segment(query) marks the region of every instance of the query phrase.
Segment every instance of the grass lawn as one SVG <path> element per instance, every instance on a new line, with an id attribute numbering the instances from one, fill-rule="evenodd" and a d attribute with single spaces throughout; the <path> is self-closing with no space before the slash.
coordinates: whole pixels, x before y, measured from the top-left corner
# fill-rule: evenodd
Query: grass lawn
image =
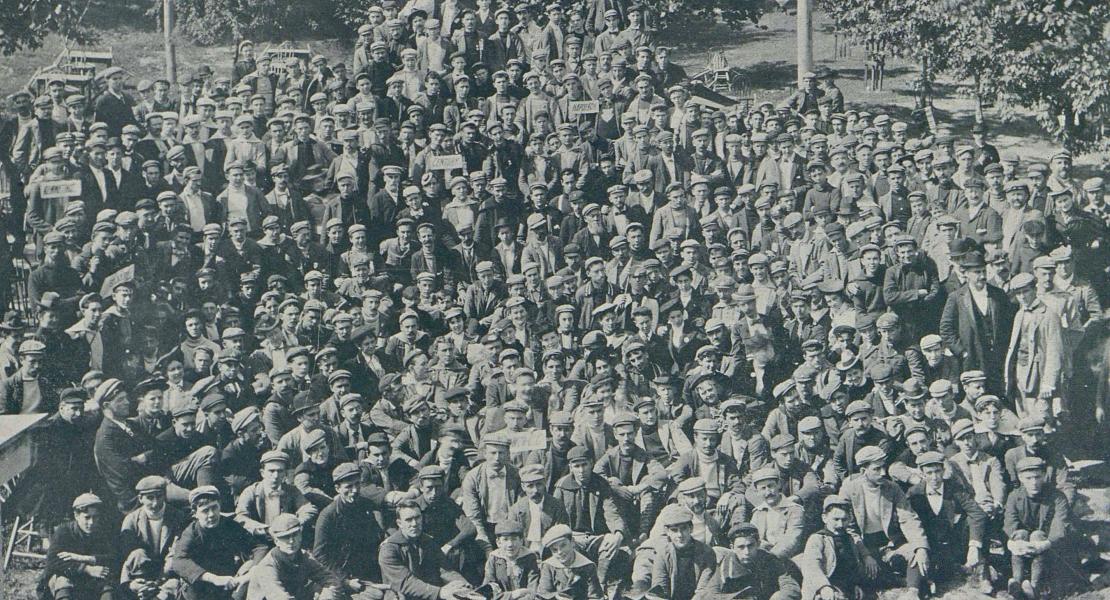
<path id="1" fill-rule="evenodd" d="M 787 96 L 795 79 L 794 18 L 780 13 L 767 16 L 759 28 L 749 26 L 736 31 L 719 25 L 695 28 L 667 42 L 678 45 L 674 58 L 691 73 L 703 69 L 712 53 L 722 50 L 730 65 L 741 68 L 750 81 L 753 97 L 775 101 Z M 863 83 L 863 50 L 856 47 L 846 59 L 834 59 L 834 40 L 826 19 L 817 14 L 814 41 L 815 63 L 836 68 L 841 74 L 840 85 L 850 106 L 883 112 L 905 120 L 913 103 L 909 93 L 915 66 L 888 59 L 888 75 L 884 92 L 866 93 Z M 132 18 L 115 20 L 139 24 L 103 27 L 100 47 L 112 47 L 117 64 L 132 74 L 133 82 L 162 73 L 162 38 L 150 23 L 131 12 Z M 1003 153 L 1011 152 L 1026 157 L 1045 154 L 1055 147 L 1028 114 L 1003 124 L 995 113 L 986 114 L 996 144 Z M 0 93 L 6 94 L 25 84 L 37 68 L 50 64 L 63 46 L 61 39 L 52 38 L 38 51 L 19 53 L 0 62 Z M 1102 537 L 1110 539 L 1110 476 L 1092 478 L 1080 494 L 1084 497 L 1077 510 L 1083 529 L 1107 532 Z M 201 47 L 181 41 L 177 48 L 179 73 L 187 73 L 205 64 L 224 74 L 231 68 L 232 45 Z M 36 575 L 32 569 L 17 568 L 0 575 L 0 598 L 7 600 L 29 600 L 33 598 Z M 944 97 L 935 100 L 935 106 L 952 121 L 966 126 L 973 118 L 974 103 L 968 98 Z M 313 51 L 327 55 L 332 62 L 350 62 L 351 48 L 350 40 L 320 39 L 308 41 Z M 964 586 L 946 590 L 943 597 L 954 599 L 987 598 Z M 1076 160 L 1080 168 L 1099 164 L 1103 157 L 1087 155 Z M 1110 600 L 1110 593 L 1104 590 L 1078 596 Z M 954 89 L 953 82 L 941 82 L 944 90 Z"/>

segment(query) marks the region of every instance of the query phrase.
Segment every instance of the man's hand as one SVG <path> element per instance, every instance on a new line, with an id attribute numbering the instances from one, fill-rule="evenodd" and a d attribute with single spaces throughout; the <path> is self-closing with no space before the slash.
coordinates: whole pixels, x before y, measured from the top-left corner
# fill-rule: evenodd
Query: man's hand
<path id="1" fill-rule="evenodd" d="M 447 583 L 447 584 L 440 588 L 439 597 L 442 600 L 456 600 L 459 594 L 465 594 L 471 587 L 463 580 L 456 580 Z"/>
<path id="2" fill-rule="evenodd" d="M 978 565 L 980 561 L 980 556 L 979 547 L 975 545 L 969 545 L 965 565 L 969 569 Z"/>
<path id="3" fill-rule="evenodd" d="M 363 587 L 362 583 L 356 579 L 350 579 L 346 581 L 346 585 L 349 590 L 356 592 L 361 591 Z"/>
<path id="4" fill-rule="evenodd" d="M 870 556 L 864 558 L 864 570 L 868 579 L 873 579 L 877 578 L 879 571 L 879 566 L 877 560 Z"/>
<path id="5" fill-rule="evenodd" d="M 919 548 L 915 550 L 914 554 L 909 563 L 909 568 L 918 567 L 923 575 L 929 574 L 929 560 L 927 550 L 924 548 Z"/>
<path id="6" fill-rule="evenodd" d="M 442 546 L 441 550 L 444 555 L 448 555 L 451 551 L 453 548 L 451 544 L 447 543 Z"/>
<path id="7" fill-rule="evenodd" d="M 607 534 L 604 538 L 599 549 L 599 554 L 605 556 L 611 556 L 619 547 L 624 538 L 620 532 L 613 533 Z"/>
<path id="8" fill-rule="evenodd" d="M 84 569 L 85 573 L 90 576 L 97 579 L 103 579 L 107 577 L 109 571 L 106 566 L 98 565 L 87 565 Z"/>

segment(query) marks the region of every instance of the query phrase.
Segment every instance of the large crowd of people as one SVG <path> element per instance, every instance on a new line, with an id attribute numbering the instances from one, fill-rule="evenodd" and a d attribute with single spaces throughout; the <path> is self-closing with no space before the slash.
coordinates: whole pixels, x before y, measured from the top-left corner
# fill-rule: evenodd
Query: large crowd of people
<path id="1" fill-rule="evenodd" d="M 998 154 L 982 124 L 940 127 L 852 109 L 826 66 L 776 102 L 712 107 L 656 37 L 644 8 L 621 0 L 466 7 L 452 0 L 385 0 L 370 9 L 348 64 L 292 53 L 276 61 L 244 40 L 228 65 L 192 69 L 175 85 L 162 78 L 134 83 L 120 67 L 103 68 L 80 90 L 61 77 L 13 94 L 0 124 L 0 279 L 0 412 L 49 415 L 34 432 L 37 457 L 4 506 L 50 535 L 38 591 L 45 600 L 599 599 L 603 598 L 855 600 L 902 587 L 924 598 L 956 582 L 1031 600 L 1082 587 L 1097 560 L 1093 545 L 1071 516 L 1077 490 L 1064 453 L 1105 418 L 1101 387 L 1083 380 L 1108 293 L 1107 207 L 1102 178 L 1076 179 L 1069 152 Z"/>

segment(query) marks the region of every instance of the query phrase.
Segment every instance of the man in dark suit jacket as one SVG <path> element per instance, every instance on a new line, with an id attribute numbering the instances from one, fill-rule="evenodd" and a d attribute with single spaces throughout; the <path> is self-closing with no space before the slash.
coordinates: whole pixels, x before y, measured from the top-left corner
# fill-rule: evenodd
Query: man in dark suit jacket
<path id="1" fill-rule="evenodd" d="M 72 502 L 73 519 L 57 528 L 51 536 L 45 571 L 40 582 L 41 597 L 58 599 L 111 597 L 113 586 L 109 571 L 118 565 L 118 534 L 102 513 L 104 508 L 101 499 L 93 494 L 87 493 L 79 496 Z M 92 558 L 91 563 L 84 560 L 77 561 L 65 558 L 65 554 Z"/>
<path id="2" fill-rule="evenodd" d="M 1004 379 L 1006 347 L 1011 334 L 1014 309 L 1005 292 L 987 283 L 984 257 L 979 252 L 971 252 L 963 257 L 961 264 L 968 283 L 947 299 L 941 318 L 939 331 L 947 346 L 962 362 L 963 371 L 980 370 L 986 373 L 988 385 L 1000 386 Z M 1003 391 L 999 388 L 990 390 L 998 395 Z M 985 300 L 985 307 L 979 304 Z"/>
<path id="3" fill-rule="evenodd" d="M 123 87 L 124 71 L 118 67 L 109 67 L 100 75 L 108 84 L 107 90 L 96 99 L 94 112 L 96 121 L 107 123 L 109 137 L 119 137 L 124 126 L 135 122 L 131 99 L 123 93 Z"/>
<path id="4" fill-rule="evenodd" d="M 689 154 L 680 149 L 676 149 L 674 137 L 670 132 L 663 132 L 656 135 L 656 144 L 660 146 L 660 151 L 647 159 L 644 168 L 652 172 L 655 192 L 662 195 L 669 184 L 675 181 L 686 186 L 689 182 L 690 176 L 694 171 L 694 165 Z"/>
<path id="5" fill-rule="evenodd" d="M 958 478 L 944 479 L 945 461 L 942 453 L 929 451 L 917 456 L 916 465 L 922 472 L 923 481 L 912 486 L 907 493 L 907 500 L 920 519 L 934 560 L 931 571 L 932 576 L 941 580 L 947 579 L 958 573 L 966 555 L 967 564 L 979 565 L 983 539 L 988 518 L 975 500 L 974 494 L 963 486 Z M 989 580 L 981 579 L 984 593 L 988 593 L 990 589 Z M 985 564 L 978 567 L 980 576 L 986 573 Z"/>

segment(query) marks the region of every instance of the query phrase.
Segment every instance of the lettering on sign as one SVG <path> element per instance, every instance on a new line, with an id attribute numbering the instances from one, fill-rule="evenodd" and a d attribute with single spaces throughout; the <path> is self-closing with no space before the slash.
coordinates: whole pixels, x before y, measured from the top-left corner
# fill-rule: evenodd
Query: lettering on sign
<path id="1" fill-rule="evenodd" d="M 596 100 L 590 100 L 586 101 L 570 101 L 568 104 L 569 117 L 575 117 L 587 114 L 595 114 L 599 112 L 599 102 Z"/>
<path id="2" fill-rule="evenodd" d="M 547 445 L 547 438 L 546 431 L 539 429 L 533 429 L 533 430 L 517 432 L 505 432 L 501 434 L 508 436 L 510 443 L 510 452 L 514 454 L 531 451 L 541 451 L 546 449 Z"/>
<path id="3" fill-rule="evenodd" d="M 76 197 L 81 195 L 81 180 L 61 180 L 42 182 L 40 184 L 40 196 L 46 199 Z"/>
<path id="4" fill-rule="evenodd" d="M 461 154 L 452 154 L 448 155 L 429 155 L 427 161 L 427 168 L 430 170 L 448 170 L 463 169 L 465 165 L 464 159 Z"/>

